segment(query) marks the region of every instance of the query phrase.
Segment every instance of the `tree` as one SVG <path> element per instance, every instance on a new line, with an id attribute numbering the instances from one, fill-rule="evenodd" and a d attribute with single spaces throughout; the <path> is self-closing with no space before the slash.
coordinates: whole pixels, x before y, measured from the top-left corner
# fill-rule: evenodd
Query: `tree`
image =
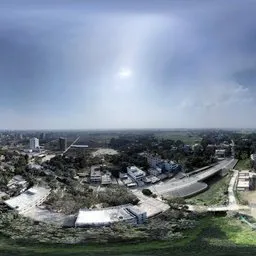
<path id="1" fill-rule="evenodd" d="M 152 195 L 152 191 L 149 189 L 144 189 L 143 188 L 142 193 L 147 196 L 151 196 Z"/>

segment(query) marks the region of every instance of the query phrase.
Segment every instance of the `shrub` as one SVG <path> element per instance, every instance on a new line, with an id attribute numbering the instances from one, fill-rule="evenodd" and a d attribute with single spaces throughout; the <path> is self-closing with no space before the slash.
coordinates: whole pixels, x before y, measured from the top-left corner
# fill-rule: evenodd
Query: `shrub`
<path id="1" fill-rule="evenodd" d="M 151 190 L 147 189 L 143 189 L 142 192 L 143 194 L 147 196 L 151 196 L 152 194 Z"/>

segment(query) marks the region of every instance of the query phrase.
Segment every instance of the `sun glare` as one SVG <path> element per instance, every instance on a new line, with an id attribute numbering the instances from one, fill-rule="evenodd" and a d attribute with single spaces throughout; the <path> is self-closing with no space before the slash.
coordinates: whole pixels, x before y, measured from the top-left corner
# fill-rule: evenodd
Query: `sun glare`
<path id="1" fill-rule="evenodd" d="M 126 79 L 130 77 L 132 74 L 132 73 L 131 69 L 127 68 L 121 68 L 118 73 L 118 77 L 122 79 Z"/>

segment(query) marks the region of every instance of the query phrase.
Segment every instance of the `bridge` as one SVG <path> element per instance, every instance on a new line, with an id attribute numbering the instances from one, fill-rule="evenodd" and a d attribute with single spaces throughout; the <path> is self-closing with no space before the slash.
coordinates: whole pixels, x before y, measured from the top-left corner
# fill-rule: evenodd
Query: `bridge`
<path id="1" fill-rule="evenodd" d="M 148 188 L 158 195 L 177 197 L 188 197 L 198 193 L 206 189 L 207 189 L 207 184 L 203 182 L 202 181 L 210 177 L 223 170 L 224 169 L 232 169 L 238 161 L 235 159 L 228 159 L 222 161 L 216 165 L 206 170 L 191 176 L 183 178 L 184 179 L 176 179 L 174 178 L 170 180 L 154 185 L 152 185 L 148 186 Z"/>

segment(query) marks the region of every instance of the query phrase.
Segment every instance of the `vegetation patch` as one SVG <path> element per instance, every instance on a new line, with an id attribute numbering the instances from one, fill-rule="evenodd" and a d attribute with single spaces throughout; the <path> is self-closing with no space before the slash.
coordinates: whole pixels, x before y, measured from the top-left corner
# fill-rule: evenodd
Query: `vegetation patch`
<path id="1" fill-rule="evenodd" d="M 243 159 L 239 160 L 234 168 L 234 169 L 238 170 L 242 170 L 249 169 L 252 167 L 251 159 L 247 158 L 248 159 Z"/>
<path id="2" fill-rule="evenodd" d="M 209 186 L 207 190 L 191 198 L 187 199 L 186 198 L 186 202 L 190 204 L 209 205 L 224 205 L 228 203 L 228 187 L 231 176 L 229 173 L 228 175 L 224 177 L 216 176 L 212 178 L 211 177 L 211 182 L 208 183 L 208 187 Z"/>

